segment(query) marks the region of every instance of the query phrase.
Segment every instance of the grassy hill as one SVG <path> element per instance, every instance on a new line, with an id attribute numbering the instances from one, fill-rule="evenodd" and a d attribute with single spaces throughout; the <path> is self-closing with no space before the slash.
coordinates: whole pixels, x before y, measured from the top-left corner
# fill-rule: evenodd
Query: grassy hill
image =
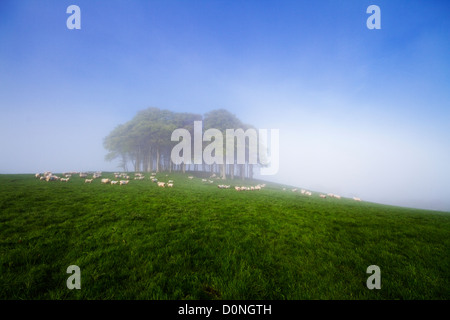
<path id="1" fill-rule="evenodd" d="M 174 188 L 160 188 L 146 177 L 143 181 L 132 180 L 125 186 L 101 184 L 99 178 L 88 184 L 75 175 L 67 182 L 42 182 L 31 175 L 0 175 L 0 299 L 446 299 L 450 299 L 450 213 L 409 209 L 343 199 L 321 199 L 316 193 L 309 197 L 269 183 L 261 191 L 240 191 L 217 188 L 217 184 L 256 185 L 256 181 L 218 181 L 203 183 L 199 177 L 189 180 L 188 175 L 161 173 L 156 176 L 163 181 L 174 180 Z M 81 290 L 69 290 L 66 286 L 68 265 L 78 265 L 81 270 Z M 366 287 L 367 269 L 372 264 L 381 268 L 381 290 L 370 290 Z M 104 173 L 102 177 L 112 177 L 111 173 Z"/>

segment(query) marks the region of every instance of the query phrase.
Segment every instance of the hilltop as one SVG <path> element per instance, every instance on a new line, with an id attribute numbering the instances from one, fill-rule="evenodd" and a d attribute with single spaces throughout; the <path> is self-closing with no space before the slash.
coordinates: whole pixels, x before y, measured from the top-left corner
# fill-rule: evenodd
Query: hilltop
<path id="1" fill-rule="evenodd" d="M 32 175 L 0 175 L 0 227 L 2 231 L 0 242 L 0 281 L 3 285 L 0 296 L 4 299 L 449 299 L 449 248 L 450 214 L 441 212 L 409 209 L 341 198 L 320 198 L 316 192 L 309 197 L 278 184 L 254 180 L 213 180 L 204 173 L 173 173 L 163 172 L 156 175 L 159 181 L 173 180 L 173 188 L 160 188 L 145 175 L 144 180 L 134 180 L 132 173 L 128 185 L 102 184 L 99 177 L 90 184 L 74 174 L 68 182 L 39 180 Z M 82 290 L 68 290 L 66 268 L 75 264 L 81 268 Z M 370 290 L 366 287 L 367 269 L 372 264 L 381 268 L 381 290 Z M 250 187 L 265 184 L 261 190 L 235 191 L 234 185 Z M 113 173 L 103 173 L 101 178 L 116 179 Z M 219 189 L 217 184 L 230 185 L 230 189 Z"/>

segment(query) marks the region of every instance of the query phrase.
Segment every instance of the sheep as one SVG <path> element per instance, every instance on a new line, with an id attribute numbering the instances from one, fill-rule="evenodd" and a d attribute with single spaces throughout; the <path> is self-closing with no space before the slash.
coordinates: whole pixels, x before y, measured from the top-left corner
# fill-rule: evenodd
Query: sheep
<path id="1" fill-rule="evenodd" d="M 40 173 L 36 173 L 35 176 L 36 178 L 40 178 Z"/>
<path id="2" fill-rule="evenodd" d="M 320 194 L 320 198 L 326 198 L 327 196 L 323 194 Z"/>
<path id="3" fill-rule="evenodd" d="M 110 183 L 111 185 L 115 185 L 119 183 L 120 182 L 116 180 L 112 180 Z"/>
<path id="4" fill-rule="evenodd" d="M 337 195 L 334 195 L 334 198 L 339 199 L 341 199 L 341 196 Z"/>
<path id="5" fill-rule="evenodd" d="M 165 182 L 157 182 L 158 187 L 163 187 L 164 189 L 165 185 Z"/>
<path id="6" fill-rule="evenodd" d="M 188 176 L 188 179 L 192 180 L 194 177 L 192 176 Z"/>
<path id="7" fill-rule="evenodd" d="M 85 173 L 80 173 L 79 176 L 81 178 L 87 178 L 87 174 Z"/>
<path id="8" fill-rule="evenodd" d="M 173 180 L 168 180 L 168 183 L 173 183 Z"/>
<path id="9" fill-rule="evenodd" d="M 291 192 L 295 192 L 299 189 L 295 188 L 291 190 L 293 191 Z"/>
<path id="10" fill-rule="evenodd" d="M 101 179 L 101 183 L 103 184 L 107 184 L 111 182 L 111 180 L 107 178 L 103 178 L 105 179 Z"/>
<path id="11" fill-rule="evenodd" d="M 120 182 L 120 185 L 126 185 L 130 182 L 127 180 L 120 180 L 119 184 Z"/>
<path id="12" fill-rule="evenodd" d="M 85 179 L 85 183 L 92 183 L 93 179 Z"/>
<path id="13" fill-rule="evenodd" d="M 168 183 L 167 186 L 169 187 L 173 187 L 173 183 Z"/>
<path id="14" fill-rule="evenodd" d="M 61 178 L 60 181 L 63 182 L 68 182 L 70 178 Z"/>
<path id="15" fill-rule="evenodd" d="M 45 179 L 47 178 L 43 176 L 39 178 L 41 181 L 47 180 Z"/>
<path id="16" fill-rule="evenodd" d="M 353 200 L 357 201 L 361 201 L 361 199 L 356 197 L 353 197 Z"/>
<path id="17" fill-rule="evenodd" d="M 240 191 L 241 191 L 241 188 L 239 186 L 235 186 L 235 190 Z"/>
<path id="18" fill-rule="evenodd" d="M 152 182 L 156 182 L 154 183 L 158 182 L 158 179 L 154 178 L 153 177 Z"/>

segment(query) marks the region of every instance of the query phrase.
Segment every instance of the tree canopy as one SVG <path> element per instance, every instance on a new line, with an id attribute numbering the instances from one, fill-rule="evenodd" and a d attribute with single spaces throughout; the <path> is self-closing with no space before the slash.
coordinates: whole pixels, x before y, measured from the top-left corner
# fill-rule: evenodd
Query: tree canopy
<path id="1" fill-rule="evenodd" d="M 201 171 L 219 174 L 224 178 L 229 175 L 232 179 L 238 174 L 242 179 L 253 176 L 253 163 L 240 164 L 236 166 L 232 163 L 214 164 L 209 165 L 203 164 L 185 164 L 175 165 L 171 159 L 171 150 L 178 143 L 171 140 L 172 132 L 176 129 L 186 129 L 194 138 L 194 121 L 202 121 L 204 131 L 213 128 L 220 131 L 225 138 L 227 129 L 241 129 L 246 130 L 253 127 L 241 122 L 235 115 L 224 109 L 213 110 L 204 115 L 189 113 L 179 113 L 152 107 L 138 112 L 133 119 L 123 124 L 118 125 L 103 141 L 104 147 L 108 152 L 104 158 L 108 161 L 120 160 L 119 167 L 125 171 L 129 171 L 128 166 L 131 162 L 132 171 L 139 172 L 184 171 Z M 202 141 L 202 151 L 207 143 Z M 244 147 L 248 150 L 248 145 Z M 225 144 L 223 146 L 225 152 Z"/>

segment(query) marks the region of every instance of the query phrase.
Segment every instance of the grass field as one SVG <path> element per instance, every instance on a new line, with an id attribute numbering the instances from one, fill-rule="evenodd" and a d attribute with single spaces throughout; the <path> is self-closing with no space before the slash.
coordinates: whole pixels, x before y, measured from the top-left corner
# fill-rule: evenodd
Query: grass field
<path id="1" fill-rule="evenodd" d="M 85 184 L 84 179 L 74 176 L 68 183 L 39 181 L 32 175 L 0 175 L 0 299 L 316 299 L 450 299 L 450 213 L 401 208 L 345 199 L 320 199 L 316 193 L 309 197 L 290 191 L 283 191 L 281 185 L 269 184 L 260 191 L 237 191 L 233 189 L 218 189 L 216 184 L 203 183 L 199 177 L 189 181 L 187 175 L 162 173 L 156 176 L 163 181 L 174 180 L 174 188 L 159 188 L 147 178 L 143 181 L 130 181 L 129 186 L 105 185 L 96 180 L 91 184 Z M 81 290 L 69 290 L 66 286 L 68 265 L 78 265 L 81 270 Z M 375 264 L 381 268 L 381 290 L 368 290 L 366 268 Z M 220 181 L 227 184 L 255 184 L 259 182 Z M 103 177 L 113 176 L 104 172 Z"/>

